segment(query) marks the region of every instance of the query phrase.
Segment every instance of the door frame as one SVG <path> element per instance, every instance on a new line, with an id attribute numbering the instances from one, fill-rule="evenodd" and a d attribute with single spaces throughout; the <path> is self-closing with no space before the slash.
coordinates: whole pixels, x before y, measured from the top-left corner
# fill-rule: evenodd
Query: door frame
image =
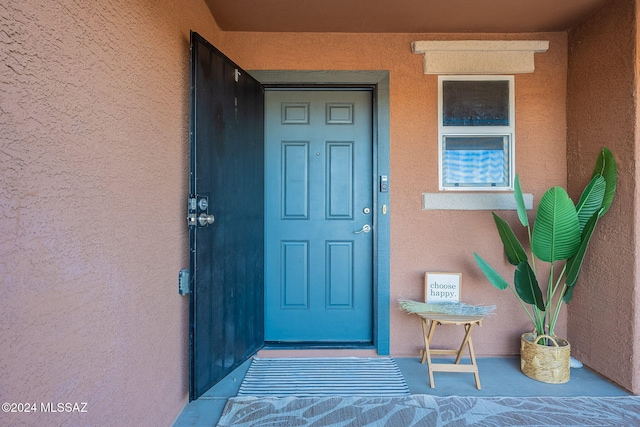
<path id="1" fill-rule="evenodd" d="M 387 176 L 390 183 L 390 130 L 389 95 L 389 71 L 309 71 L 287 70 L 247 70 L 250 74 L 264 86 L 274 86 L 298 88 L 325 86 L 331 85 L 355 88 L 373 88 L 373 169 L 372 184 L 374 199 L 374 217 L 373 292 L 373 344 L 379 355 L 390 355 L 390 219 L 389 192 L 380 192 L 380 176 Z"/>

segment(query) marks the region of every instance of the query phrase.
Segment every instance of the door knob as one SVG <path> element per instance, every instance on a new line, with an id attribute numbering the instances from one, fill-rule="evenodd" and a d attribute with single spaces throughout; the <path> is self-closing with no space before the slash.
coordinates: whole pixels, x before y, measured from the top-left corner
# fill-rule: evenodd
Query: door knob
<path id="1" fill-rule="evenodd" d="M 200 226 L 203 226 L 213 224 L 214 220 L 214 216 L 209 214 L 201 213 L 198 217 L 198 222 Z"/>
<path id="2" fill-rule="evenodd" d="M 369 233 L 371 230 L 371 226 L 368 224 L 364 224 L 366 225 L 363 225 L 362 229 L 359 230 L 354 232 L 354 234 L 365 233 Z"/>

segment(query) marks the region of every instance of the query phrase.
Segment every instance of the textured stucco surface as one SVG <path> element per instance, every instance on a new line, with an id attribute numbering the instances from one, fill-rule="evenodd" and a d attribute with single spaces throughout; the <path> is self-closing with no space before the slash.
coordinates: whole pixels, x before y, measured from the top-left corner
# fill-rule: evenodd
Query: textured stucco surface
<path id="1" fill-rule="evenodd" d="M 219 35 L 204 1 L 103 1 L 99 2 L 7 0 L 0 5 L 0 289 L 0 401 L 37 403 L 38 414 L 0 413 L 1 425 L 170 425 L 188 399 L 188 300 L 177 293 L 177 272 L 188 265 L 188 242 L 184 214 L 188 185 L 189 29 L 197 30 L 216 43 Z M 86 413 L 41 414 L 40 403 L 87 402 Z"/>
<path id="2" fill-rule="evenodd" d="M 608 146 L 616 157 L 619 175 L 616 198 L 608 214 L 600 221 L 592 239 L 574 298 L 569 307 L 568 338 L 572 345 L 572 353 L 587 365 L 628 389 L 640 394 L 640 366 L 638 349 L 640 322 L 638 298 L 637 253 L 638 190 L 637 185 L 638 133 L 637 88 L 638 82 L 637 25 L 635 0 L 615 0 L 572 31 L 569 36 L 568 125 L 568 182 L 570 194 L 577 197 L 591 175 L 595 159 L 602 146 Z"/>
<path id="3" fill-rule="evenodd" d="M 569 160 L 569 188 L 573 195 L 583 186 L 602 141 L 607 141 L 621 163 L 620 189 L 615 204 L 594 239 L 581 287 L 596 291 L 578 292 L 571 308 L 568 337 L 585 362 L 621 384 L 638 389 L 637 331 L 638 321 L 635 286 L 635 175 L 637 110 L 633 98 L 638 80 L 628 79 L 634 72 L 636 41 L 631 0 L 617 1 L 572 33 L 570 103 L 575 110 L 566 121 L 567 33 L 501 35 L 220 33 L 203 0 L 163 1 L 46 2 L 7 0 L 0 5 L 0 282 L 0 400 L 12 402 L 88 402 L 87 414 L 0 414 L 1 425 L 102 425 L 169 425 L 187 400 L 188 300 L 177 295 L 177 272 L 188 264 L 184 204 L 188 189 L 189 28 L 199 32 L 245 69 L 390 70 L 391 118 L 391 350 L 394 355 L 416 355 L 421 344 L 419 321 L 397 310 L 396 298 L 422 299 L 424 271 L 462 271 L 464 302 L 497 305 L 497 313 L 473 334 L 478 355 L 518 354 L 519 335 L 532 327 L 511 294 L 492 289 L 476 267 L 471 253 L 478 251 L 506 274 L 510 273 L 490 214 L 485 211 L 422 211 L 421 194 L 437 191 L 437 77 L 423 74 L 422 57 L 411 53 L 411 42 L 418 40 L 508 39 L 550 40 L 549 52 L 536 55 L 536 72 L 516 76 L 516 169 L 535 204 L 548 186 L 567 184 L 567 152 Z M 441 344 L 459 343 L 460 335 L 442 336 Z M 516 222 L 515 212 L 503 212 L 503 217 Z M 611 295 L 611 278 L 621 283 Z M 564 314 L 558 334 L 566 333 Z M 619 329 L 630 341 L 614 337 Z"/>
<path id="4" fill-rule="evenodd" d="M 566 184 L 566 110 L 566 33 L 499 35 L 357 34 L 225 33 L 222 49 L 245 69 L 366 70 L 390 70 L 391 204 L 391 354 L 416 356 L 422 344 L 419 319 L 400 312 L 396 302 L 399 297 L 421 300 L 423 296 L 423 275 L 425 271 L 450 271 L 463 273 L 463 301 L 474 304 L 497 304 L 497 313 L 473 334 L 476 351 L 482 355 L 502 355 L 519 354 L 519 335 L 531 329 L 530 322 L 511 293 L 495 290 L 483 277 L 472 258 L 476 250 L 499 267 L 508 278 L 512 273 L 502 254 L 503 250 L 489 211 L 422 211 L 422 193 L 438 191 L 437 158 L 437 76 L 423 75 L 422 56 L 411 53 L 411 42 L 418 40 L 454 40 L 479 39 L 550 40 L 549 52 L 536 55 L 536 71 L 532 74 L 516 75 L 516 167 L 526 192 L 534 193 L 535 203 L 549 186 Z M 462 336 L 451 328 L 451 333 L 440 336 L 442 345 L 458 345 Z M 503 216 L 511 221 L 518 221 L 515 212 L 504 212 Z M 565 334 L 564 313 L 558 333 Z"/>

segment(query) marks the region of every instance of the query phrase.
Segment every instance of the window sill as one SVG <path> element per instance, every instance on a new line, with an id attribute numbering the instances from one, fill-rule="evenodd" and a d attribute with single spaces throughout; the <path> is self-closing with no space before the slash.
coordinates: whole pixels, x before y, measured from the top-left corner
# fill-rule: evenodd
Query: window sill
<path id="1" fill-rule="evenodd" d="M 422 210 L 517 210 L 517 208 L 513 192 L 505 193 L 423 193 L 422 198 Z M 523 195 L 526 210 L 533 210 L 533 195 L 528 193 Z"/>

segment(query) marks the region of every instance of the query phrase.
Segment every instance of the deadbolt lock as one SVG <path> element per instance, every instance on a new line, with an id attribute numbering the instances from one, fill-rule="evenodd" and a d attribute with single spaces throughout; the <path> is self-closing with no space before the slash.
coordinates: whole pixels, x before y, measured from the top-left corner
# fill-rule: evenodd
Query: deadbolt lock
<path id="1" fill-rule="evenodd" d="M 191 195 L 188 200 L 188 213 L 187 218 L 188 226 L 193 227 L 197 226 L 204 227 L 214 223 L 214 216 L 208 212 L 209 205 L 208 200 L 208 196 L 204 195 Z"/>

